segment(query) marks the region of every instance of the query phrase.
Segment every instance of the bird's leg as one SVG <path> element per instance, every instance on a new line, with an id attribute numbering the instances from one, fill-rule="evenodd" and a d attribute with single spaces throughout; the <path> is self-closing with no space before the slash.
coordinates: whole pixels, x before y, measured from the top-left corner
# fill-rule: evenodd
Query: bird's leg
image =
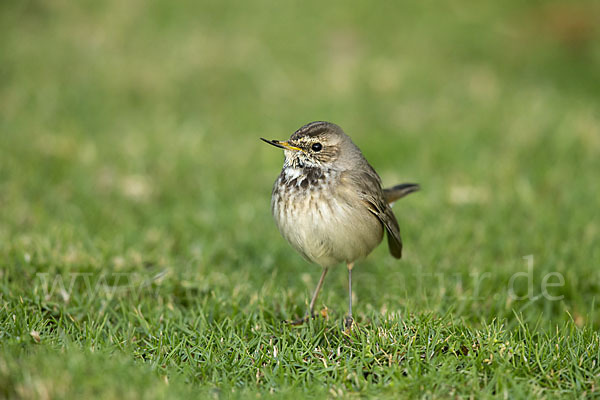
<path id="1" fill-rule="evenodd" d="M 347 264 L 348 271 L 349 303 L 349 311 L 348 316 L 347 316 L 345 321 L 345 325 L 347 329 L 351 328 L 353 322 L 352 311 L 352 271 L 354 263 L 353 262 Z"/>
<path id="2" fill-rule="evenodd" d="M 328 267 L 323 267 L 323 271 L 320 278 L 317 286 L 312 297 L 309 308 L 309 313 L 308 318 L 312 317 L 314 311 L 314 307 L 318 296 L 324 281 L 326 275 L 328 271 Z"/>
<path id="3" fill-rule="evenodd" d="M 324 281 L 326 275 L 328 271 L 328 268 L 324 267 L 320 278 L 311 300 L 308 313 L 305 317 L 289 322 L 292 325 L 302 325 L 313 317 L 314 309 L 315 304 L 320 291 Z"/>

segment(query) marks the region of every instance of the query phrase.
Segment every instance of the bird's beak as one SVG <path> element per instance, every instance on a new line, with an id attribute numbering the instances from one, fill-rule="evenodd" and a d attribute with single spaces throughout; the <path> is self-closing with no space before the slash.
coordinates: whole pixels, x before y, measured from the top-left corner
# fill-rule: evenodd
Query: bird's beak
<path id="1" fill-rule="evenodd" d="M 259 138 L 263 141 L 276 147 L 288 150 L 301 151 L 301 149 L 297 147 L 291 146 L 288 142 L 284 142 L 276 140 L 268 140 L 263 138 Z"/>

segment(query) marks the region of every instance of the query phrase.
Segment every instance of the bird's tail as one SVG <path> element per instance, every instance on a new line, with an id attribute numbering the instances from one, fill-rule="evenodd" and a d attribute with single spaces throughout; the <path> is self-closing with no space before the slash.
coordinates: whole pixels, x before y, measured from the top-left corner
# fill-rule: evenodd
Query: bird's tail
<path id="1" fill-rule="evenodd" d="M 417 191 L 421 188 L 418 184 L 410 183 L 405 183 L 394 186 L 390 188 L 385 188 L 384 193 L 385 199 L 388 204 L 392 204 L 397 200 L 413 192 Z"/>

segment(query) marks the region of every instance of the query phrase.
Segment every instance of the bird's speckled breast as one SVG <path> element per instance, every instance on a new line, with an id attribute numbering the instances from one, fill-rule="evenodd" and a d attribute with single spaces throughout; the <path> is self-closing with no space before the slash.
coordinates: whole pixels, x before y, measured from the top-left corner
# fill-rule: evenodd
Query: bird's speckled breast
<path id="1" fill-rule="evenodd" d="M 317 168 L 294 168 L 288 167 L 283 169 L 275 183 L 272 194 L 271 208 L 279 230 L 289 243 L 307 259 L 323 266 L 330 266 L 343 262 L 351 262 L 364 257 L 378 245 L 383 236 L 383 228 L 380 222 L 365 206 L 359 195 L 344 185 L 339 185 L 343 174 L 337 171 Z"/>

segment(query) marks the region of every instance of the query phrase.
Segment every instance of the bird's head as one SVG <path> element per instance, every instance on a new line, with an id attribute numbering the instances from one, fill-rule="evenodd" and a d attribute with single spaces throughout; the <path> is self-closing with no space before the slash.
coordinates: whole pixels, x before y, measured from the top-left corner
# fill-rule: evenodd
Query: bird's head
<path id="1" fill-rule="evenodd" d="M 342 130 L 339 126 L 328 122 L 319 121 L 310 123 L 302 127 L 292 134 L 288 141 L 270 140 L 260 138 L 265 142 L 277 147 L 284 149 L 285 160 L 284 167 L 299 168 L 313 168 L 336 169 L 341 170 L 348 165 L 350 165 L 349 160 L 353 157 L 362 157 L 359 149 L 355 146 L 351 140 Z"/>

